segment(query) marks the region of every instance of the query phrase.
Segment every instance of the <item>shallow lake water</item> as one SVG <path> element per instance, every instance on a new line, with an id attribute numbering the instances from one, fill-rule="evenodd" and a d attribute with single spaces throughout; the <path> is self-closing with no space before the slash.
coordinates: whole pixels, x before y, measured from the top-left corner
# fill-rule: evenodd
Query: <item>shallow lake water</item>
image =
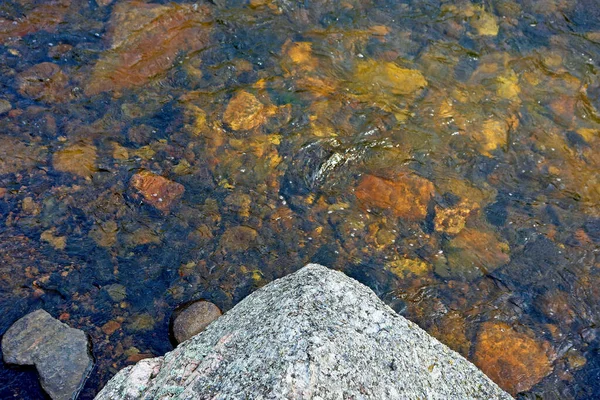
<path id="1" fill-rule="evenodd" d="M 174 308 L 197 299 L 211 300 L 225 312 L 254 290 L 313 261 L 341 270 L 372 288 L 390 306 L 475 363 L 506 390 L 523 399 L 586 399 L 600 397 L 600 5 L 597 0 L 394 1 L 390 0 L 220 0 L 193 2 L 97 0 L 2 0 L 0 8 L 0 334 L 24 314 L 40 308 L 91 336 L 96 365 L 80 397 L 90 400 L 112 375 L 142 358 L 161 355 L 173 348 L 168 323 Z M 34 370 L 0 364 L 0 398 L 34 399 L 43 396 Z"/>

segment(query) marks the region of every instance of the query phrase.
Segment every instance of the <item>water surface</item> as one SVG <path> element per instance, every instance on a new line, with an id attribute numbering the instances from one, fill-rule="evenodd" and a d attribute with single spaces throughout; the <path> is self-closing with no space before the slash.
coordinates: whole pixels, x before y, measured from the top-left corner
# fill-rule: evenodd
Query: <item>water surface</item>
<path id="1" fill-rule="evenodd" d="M 171 2 L 4 0 L 0 10 L 0 334 L 25 313 L 41 308 L 92 336 L 96 366 L 80 398 L 90 399 L 116 371 L 145 357 L 161 355 L 170 350 L 169 317 L 177 306 L 196 299 L 209 299 L 225 311 L 258 288 L 313 261 L 343 271 L 372 288 L 387 304 L 474 362 L 507 390 L 522 398 L 589 399 L 600 394 L 600 84 L 597 71 L 600 52 L 600 8 L 597 1 L 540 0 L 468 2 L 356 0 L 341 1 L 219 0 L 203 3 Z M 40 398 L 35 370 L 1 365 L 0 398 Z"/>

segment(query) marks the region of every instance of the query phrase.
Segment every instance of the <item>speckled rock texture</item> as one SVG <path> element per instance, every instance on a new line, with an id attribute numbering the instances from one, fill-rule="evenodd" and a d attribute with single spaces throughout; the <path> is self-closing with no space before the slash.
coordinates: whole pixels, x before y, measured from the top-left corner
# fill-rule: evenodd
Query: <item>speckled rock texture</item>
<path id="1" fill-rule="evenodd" d="M 81 330 L 72 328 L 56 319 L 43 310 L 38 310 L 28 314 L 15 322 L 7 331 L 2 338 L 2 348 L 3 358 L 6 363 L 22 365 L 35 365 L 40 377 L 40 383 L 43 388 L 53 400 L 66 400 L 75 399 L 82 388 L 93 366 L 93 360 L 90 350 L 90 344 L 87 335 Z"/>
<path id="2" fill-rule="evenodd" d="M 97 396 L 97 400 L 139 399 L 432 399 L 512 399 L 471 363 L 386 306 L 370 289 L 341 273 L 316 264 L 309 264 L 297 272 L 267 285 L 246 298 L 200 333 L 163 357 L 144 360 L 119 372 Z"/>

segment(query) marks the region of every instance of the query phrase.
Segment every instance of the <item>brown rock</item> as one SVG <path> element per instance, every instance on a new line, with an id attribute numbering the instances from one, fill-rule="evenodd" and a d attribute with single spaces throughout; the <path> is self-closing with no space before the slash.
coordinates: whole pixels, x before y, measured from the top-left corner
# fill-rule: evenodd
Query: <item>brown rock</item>
<path id="1" fill-rule="evenodd" d="M 53 166 L 57 171 L 68 172 L 86 178 L 90 177 L 96 170 L 96 146 L 85 144 L 75 144 L 56 152 L 53 157 Z"/>
<path id="2" fill-rule="evenodd" d="M 57 250 L 64 250 L 66 247 L 67 240 L 66 236 L 55 236 L 55 227 L 45 231 L 41 233 L 40 239 L 48 243 L 53 246 Z"/>
<path id="3" fill-rule="evenodd" d="M 119 230 L 117 223 L 113 220 L 109 220 L 97 224 L 90 230 L 89 235 L 99 246 L 108 248 L 114 246 L 117 241 L 117 234 Z"/>
<path id="4" fill-rule="evenodd" d="M 68 83 L 68 77 L 62 71 L 58 65 L 49 62 L 45 62 L 34 66 L 17 75 L 17 83 L 19 91 L 22 95 L 30 97 L 35 100 L 47 102 L 62 102 L 68 100 L 70 93 L 67 87 Z"/>
<path id="5" fill-rule="evenodd" d="M 112 320 L 103 325 L 101 329 L 105 334 L 109 336 L 111 335 L 122 326 L 119 322 Z"/>
<path id="6" fill-rule="evenodd" d="M 38 215 L 41 211 L 41 206 L 37 203 L 34 201 L 32 197 L 25 197 L 22 202 L 22 208 L 24 213 L 32 215 Z"/>
<path id="7" fill-rule="evenodd" d="M 219 246 L 222 250 L 235 252 L 238 251 L 245 251 L 257 245 L 258 233 L 255 229 L 245 226 L 236 226 L 227 229 L 220 238 Z"/>
<path id="8" fill-rule="evenodd" d="M 150 353 L 137 353 L 129 356 L 126 361 L 130 363 L 136 363 L 144 359 L 151 358 L 155 357 L 156 356 Z"/>
<path id="9" fill-rule="evenodd" d="M 141 314 L 136 314 L 131 317 L 126 326 L 128 330 L 133 332 L 146 331 L 152 330 L 155 324 L 155 321 L 150 314 L 146 313 Z"/>
<path id="10" fill-rule="evenodd" d="M 23 17 L 16 20 L 11 20 L 0 17 L 0 43 L 4 43 L 13 38 L 19 38 L 31 33 L 41 30 L 52 32 L 56 31 L 57 26 L 61 23 L 67 11 L 70 4 L 70 0 L 59 0 L 53 1 L 46 1 L 41 5 L 26 13 Z"/>
<path id="11" fill-rule="evenodd" d="M 455 311 L 451 311 L 438 320 L 437 320 L 435 324 L 428 332 L 455 351 L 466 357 L 468 355 L 471 344 L 466 336 L 467 326 L 465 318 Z"/>
<path id="12" fill-rule="evenodd" d="M 12 106 L 10 102 L 6 100 L 2 99 L 0 99 L 0 115 L 1 115 L 8 112 L 12 109 Z"/>
<path id="13" fill-rule="evenodd" d="M 419 259 L 413 259 L 406 257 L 402 257 L 402 258 L 395 260 L 390 261 L 385 264 L 385 268 L 391 272 L 395 275 L 402 279 L 406 278 L 409 274 L 413 274 L 416 276 L 421 276 L 425 275 L 430 272 L 431 266 L 425 262 Z"/>
<path id="14" fill-rule="evenodd" d="M 41 385 L 53 400 L 68 400 L 76 398 L 91 370 L 93 361 L 89 351 L 89 343 L 88 338 L 84 332 L 73 328 L 55 319 L 43 310 L 38 310 L 25 316 L 14 323 L 4 335 L 2 339 L 2 350 L 4 361 L 9 364 L 28 365 L 35 365 L 40 377 Z"/>
<path id="15" fill-rule="evenodd" d="M 178 344 L 181 343 L 204 330 L 212 322 L 221 316 L 221 311 L 217 306 L 210 302 L 206 301 L 197 301 L 188 306 L 177 314 L 173 323 L 173 334 Z"/>
<path id="16" fill-rule="evenodd" d="M 439 275 L 446 278 L 470 279 L 474 279 L 488 273 L 509 262 L 510 258 L 509 254 L 510 250 L 508 243 L 498 237 L 493 231 L 487 230 L 481 230 L 470 228 L 465 228 L 444 246 L 447 260 L 447 266 L 440 265 L 436 267 L 435 272 Z"/>
<path id="17" fill-rule="evenodd" d="M 487 322 L 482 325 L 478 335 L 474 356 L 474 363 L 487 375 L 502 388 L 514 395 L 530 389 L 542 379 L 551 373 L 552 368 L 548 353 L 549 346 L 547 342 L 541 342 L 523 333 L 519 333 L 504 322 Z"/>
<path id="18" fill-rule="evenodd" d="M 65 55 L 73 49 L 73 46 L 68 44 L 59 44 L 52 46 L 48 51 L 48 56 L 55 59 L 58 59 L 65 56 Z"/>
<path id="19" fill-rule="evenodd" d="M 38 146 L 30 142 L 21 141 L 11 136 L 5 135 L 0 135 L 0 143 L 3 143 L 0 147 L 0 175 L 12 173 L 33 168 L 37 166 L 44 165 L 47 157 L 46 148 Z"/>
<path id="20" fill-rule="evenodd" d="M 429 181 L 416 175 L 406 174 L 397 176 L 394 180 L 390 180 L 371 175 L 367 175 L 362 178 L 355 192 L 357 198 L 367 207 L 374 207 L 382 209 L 390 209 L 396 216 L 410 220 L 419 220 L 425 218 L 427 211 L 427 206 L 430 199 L 434 192 L 433 184 Z"/>
<path id="21" fill-rule="evenodd" d="M 146 202 L 162 211 L 168 211 L 174 202 L 180 198 L 185 191 L 184 186 L 176 182 L 170 180 L 159 175 L 154 174 L 148 171 L 143 171 L 132 176 L 130 183 L 141 194 Z"/>
<path id="22" fill-rule="evenodd" d="M 89 96 L 108 90 L 118 90 L 142 85 L 151 79 L 162 74 L 172 67 L 179 53 L 196 51 L 205 47 L 208 42 L 210 29 L 206 24 L 211 21 L 208 7 L 195 4 L 173 4 L 165 5 L 151 4 L 139 1 L 124 1 L 115 6 L 111 17 L 109 35 L 112 39 L 112 47 L 106 51 L 97 63 L 86 91 Z"/>
<path id="23" fill-rule="evenodd" d="M 558 290 L 552 290 L 536 297 L 535 302 L 536 306 L 549 318 L 562 324 L 568 325 L 575 321 L 576 317 L 576 314 L 569 304 L 569 294 L 566 292 Z"/>

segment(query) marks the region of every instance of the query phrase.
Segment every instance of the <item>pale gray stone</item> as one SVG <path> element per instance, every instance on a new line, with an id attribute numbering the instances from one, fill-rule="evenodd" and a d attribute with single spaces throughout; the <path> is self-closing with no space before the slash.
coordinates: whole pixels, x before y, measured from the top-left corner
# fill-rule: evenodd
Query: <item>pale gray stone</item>
<path id="1" fill-rule="evenodd" d="M 43 388 L 53 400 L 68 400 L 75 399 L 82 388 L 93 366 L 93 359 L 89 350 L 90 345 L 87 335 L 82 331 L 71 327 L 55 319 L 44 310 L 37 310 L 19 319 L 7 330 L 2 339 L 2 350 L 4 361 L 9 364 L 28 365 L 35 365 L 40 377 L 40 382 Z"/>
<path id="2" fill-rule="evenodd" d="M 343 274 L 315 264 L 310 264 L 297 272 L 267 285 L 246 298 L 200 333 L 163 357 L 144 360 L 119 372 L 97 396 L 96 400 L 137 399 L 435 399 L 512 399 L 471 363 L 386 306 L 370 289 Z"/>

